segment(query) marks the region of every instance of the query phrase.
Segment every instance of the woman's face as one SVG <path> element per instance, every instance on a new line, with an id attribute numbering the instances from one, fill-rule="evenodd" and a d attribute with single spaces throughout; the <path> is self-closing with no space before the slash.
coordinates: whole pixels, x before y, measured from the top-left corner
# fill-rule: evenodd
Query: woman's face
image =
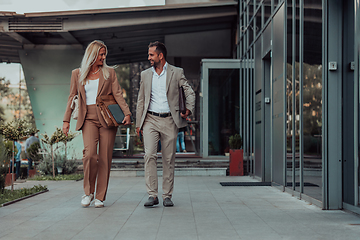
<path id="1" fill-rule="evenodd" d="M 104 47 L 102 47 L 99 51 L 99 53 L 96 60 L 94 64 L 96 66 L 102 66 L 104 61 L 106 58 L 106 51 Z"/>

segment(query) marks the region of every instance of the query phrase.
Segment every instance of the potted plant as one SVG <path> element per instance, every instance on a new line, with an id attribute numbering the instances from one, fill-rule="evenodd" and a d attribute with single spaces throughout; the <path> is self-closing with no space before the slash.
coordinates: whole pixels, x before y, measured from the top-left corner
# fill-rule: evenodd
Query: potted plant
<path id="1" fill-rule="evenodd" d="M 230 147 L 229 154 L 230 152 L 229 171 L 229 175 L 232 176 L 242 176 L 244 175 L 243 164 L 243 155 L 242 142 L 242 138 L 239 134 L 235 134 L 231 136 L 230 135 L 229 142 Z"/>

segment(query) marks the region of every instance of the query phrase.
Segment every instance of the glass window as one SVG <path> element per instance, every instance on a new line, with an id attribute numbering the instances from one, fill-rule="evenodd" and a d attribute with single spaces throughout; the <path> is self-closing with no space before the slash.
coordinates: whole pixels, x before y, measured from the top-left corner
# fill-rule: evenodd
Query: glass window
<path id="1" fill-rule="evenodd" d="M 274 0 L 274 11 L 276 9 L 280 1 L 278 0 Z"/>
<path id="2" fill-rule="evenodd" d="M 250 22 L 250 23 L 248 27 L 249 41 L 249 45 L 253 42 L 254 38 L 254 21 Z"/>
<path id="3" fill-rule="evenodd" d="M 292 50 L 293 50 L 292 45 L 293 34 L 292 29 L 292 21 L 293 13 L 292 4 L 292 0 L 288 0 L 287 11 L 287 67 L 286 90 L 287 102 L 286 100 L 287 111 L 286 124 L 287 148 L 286 164 L 287 170 L 286 186 L 292 188 L 293 180 L 292 181 L 293 175 L 293 166 L 294 168 L 293 161 L 292 147 L 293 133 L 293 99 L 293 72 L 292 55 L 293 57 Z"/>
<path id="4" fill-rule="evenodd" d="M 255 9 L 256 9 L 260 6 L 261 0 L 255 0 Z"/>
<path id="5" fill-rule="evenodd" d="M 303 123 L 304 161 L 303 165 L 304 193 L 318 200 L 322 201 L 322 45 L 322 0 L 304 0 L 304 47 L 303 78 Z"/>
<path id="6" fill-rule="evenodd" d="M 254 15 L 255 10 L 256 10 L 253 3 L 255 2 L 253 1 L 254 0 L 250 1 L 248 6 L 249 12 L 249 20 L 251 20 Z"/>
<path id="7" fill-rule="evenodd" d="M 262 22 L 261 7 L 256 14 L 255 21 L 255 27 L 256 37 L 259 34 L 262 28 Z"/>
<path id="8" fill-rule="evenodd" d="M 271 0 L 264 0 L 263 4 L 264 10 L 264 24 L 266 24 L 266 23 L 269 19 L 272 13 L 271 8 Z"/>

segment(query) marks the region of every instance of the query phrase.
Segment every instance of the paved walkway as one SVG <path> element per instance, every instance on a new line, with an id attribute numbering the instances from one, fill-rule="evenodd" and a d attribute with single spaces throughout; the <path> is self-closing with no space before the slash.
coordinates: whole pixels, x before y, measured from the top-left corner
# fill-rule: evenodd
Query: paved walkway
<path id="1" fill-rule="evenodd" d="M 146 209 L 143 205 L 147 198 L 145 191 L 144 179 L 140 177 L 111 177 L 105 208 L 96 209 L 92 206 L 85 208 L 80 207 L 80 201 L 82 194 L 82 181 L 40 182 L 40 184 L 47 185 L 50 191 L 8 206 L 0 208 L 0 239 L 87 239 L 163 240 L 189 240 L 250 239 L 254 240 L 303 239 L 360 239 L 360 217 L 356 215 L 342 211 L 324 211 L 317 207 L 272 187 L 222 187 L 218 182 L 227 181 L 255 181 L 249 177 L 176 177 L 173 200 L 176 205 L 172 208 L 164 208 L 161 201 L 157 207 Z M 31 186 L 39 182 L 28 182 L 17 185 L 17 187 Z"/>

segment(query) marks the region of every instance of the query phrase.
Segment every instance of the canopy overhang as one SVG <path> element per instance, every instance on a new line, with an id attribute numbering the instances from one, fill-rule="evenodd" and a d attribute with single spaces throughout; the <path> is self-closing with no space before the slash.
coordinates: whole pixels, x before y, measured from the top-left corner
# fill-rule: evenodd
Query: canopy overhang
<path id="1" fill-rule="evenodd" d="M 103 40 L 109 48 L 109 54 L 106 61 L 110 64 L 116 64 L 146 61 L 147 57 L 146 53 L 148 44 L 154 41 L 164 41 L 166 35 L 203 32 L 230 29 L 235 31 L 237 20 L 237 2 L 231 1 L 227 2 L 184 4 L 142 7 L 89 10 L 16 14 L 12 12 L 0 12 L 0 62 L 20 63 L 18 50 L 25 49 L 66 49 L 71 48 L 84 49 L 92 40 L 97 39 Z"/>

